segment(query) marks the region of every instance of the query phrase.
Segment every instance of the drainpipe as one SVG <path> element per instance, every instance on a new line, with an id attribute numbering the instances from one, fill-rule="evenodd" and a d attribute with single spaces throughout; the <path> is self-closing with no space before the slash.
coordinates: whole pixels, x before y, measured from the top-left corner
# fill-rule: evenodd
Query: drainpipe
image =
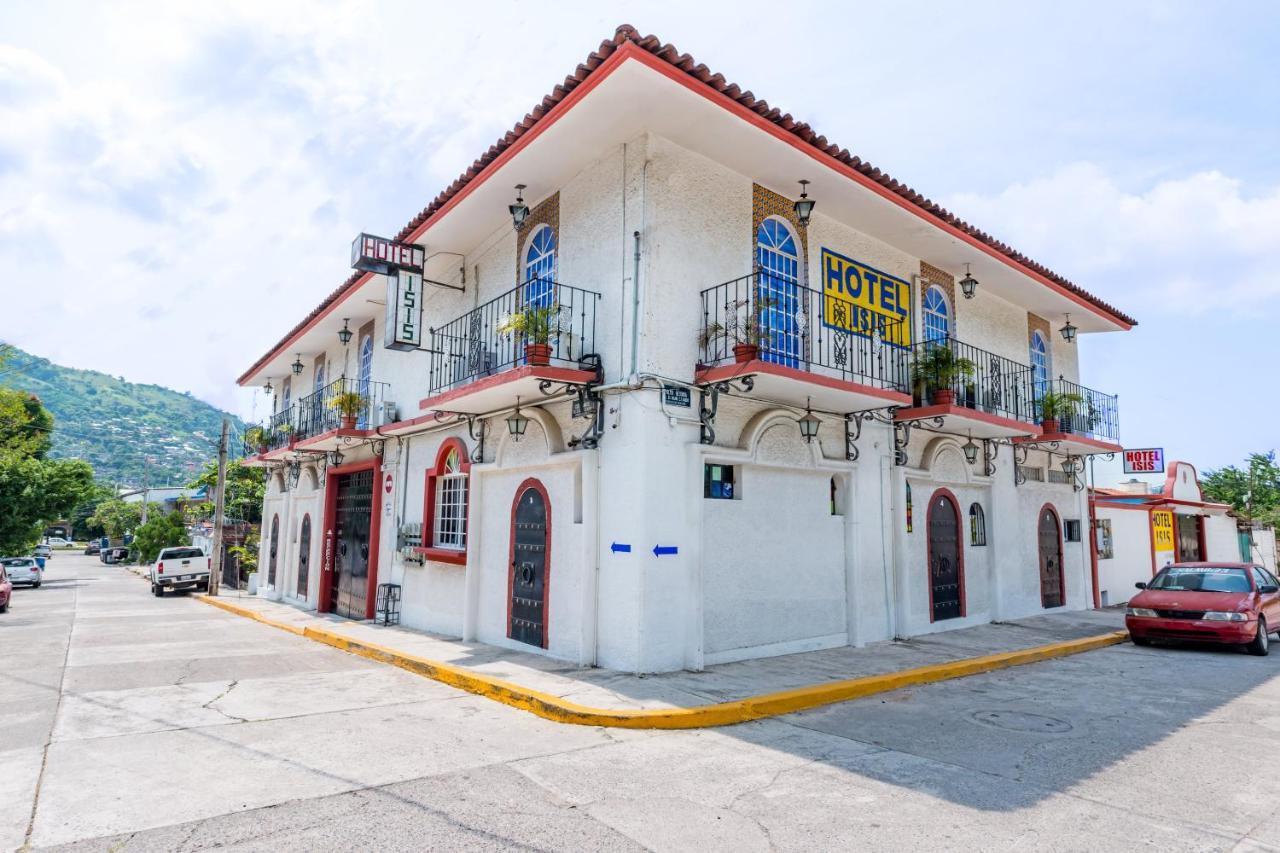
<path id="1" fill-rule="evenodd" d="M 1094 461 L 1092 456 L 1089 456 L 1089 482 L 1086 489 L 1088 513 L 1088 532 L 1089 538 L 1088 551 L 1090 559 L 1093 600 L 1093 609 L 1101 609 L 1101 603 L 1099 585 L 1099 573 L 1097 543 L 1097 529 L 1096 507 L 1094 489 Z"/>
<path id="2" fill-rule="evenodd" d="M 638 343 L 640 298 L 639 293 L 640 247 L 640 234 L 638 230 L 633 233 L 634 245 L 632 288 L 633 292 L 632 309 L 631 348 L 629 376 L 634 380 L 636 376 L 638 364 Z"/>

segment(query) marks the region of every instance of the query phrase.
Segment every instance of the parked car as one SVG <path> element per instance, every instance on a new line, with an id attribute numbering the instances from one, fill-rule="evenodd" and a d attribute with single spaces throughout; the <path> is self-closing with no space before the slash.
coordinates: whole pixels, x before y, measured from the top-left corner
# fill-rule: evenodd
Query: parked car
<path id="1" fill-rule="evenodd" d="M 40 588 L 43 578 L 43 570 L 39 565 L 35 557 L 10 557 L 0 559 L 0 565 L 4 568 L 10 583 L 14 585 L 25 584 L 36 588 Z"/>
<path id="2" fill-rule="evenodd" d="M 38 544 L 33 551 L 33 556 L 40 557 L 47 559 L 51 559 L 52 555 L 52 548 L 47 544 Z"/>
<path id="3" fill-rule="evenodd" d="M 1126 624 L 1135 645 L 1149 645 L 1152 640 L 1189 640 L 1243 645 L 1253 655 L 1268 655 L 1270 633 L 1280 632 L 1280 582 L 1263 567 L 1244 563 L 1201 563 L 1172 564 L 1165 567 L 1148 583 L 1136 583 L 1141 592 L 1128 602 Z"/>
<path id="4" fill-rule="evenodd" d="M 101 550 L 101 546 L 99 542 L 95 540 L 88 543 L 84 551 L 84 555 L 99 555 Z"/>
<path id="5" fill-rule="evenodd" d="M 72 547 L 74 543 L 62 537 L 48 537 L 44 542 L 52 548 L 61 548 Z"/>
<path id="6" fill-rule="evenodd" d="M 189 590 L 196 589 L 207 592 L 209 588 L 211 565 L 211 558 L 205 555 L 202 549 L 192 546 L 168 547 L 161 551 L 152 567 L 150 576 L 152 593 L 158 597 L 162 597 L 165 590 Z"/>
<path id="7" fill-rule="evenodd" d="M 3 565 L 0 565 L 0 613 L 4 613 L 8 611 L 10 603 L 12 591 L 12 585 L 8 578 L 7 574 Z"/>

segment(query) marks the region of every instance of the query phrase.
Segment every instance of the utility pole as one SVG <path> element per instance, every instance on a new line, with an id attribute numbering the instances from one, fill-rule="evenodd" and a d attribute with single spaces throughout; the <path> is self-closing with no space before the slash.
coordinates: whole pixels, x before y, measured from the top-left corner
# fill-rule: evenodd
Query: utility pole
<path id="1" fill-rule="evenodd" d="M 144 525 L 148 522 L 148 501 L 149 479 L 149 470 L 151 459 L 149 456 L 144 456 L 144 472 L 142 494 L 142 503 L 141 524 Z"/>
<path id="2" fill-rule="evenodd" d="M 218 456 L 218 465 L 213 536 L 211 568 L 211 572 L 207 593 L 212 596 L 218 596 L 222 577 L 222 550 L 225 507 L 226 475 L 228 448 L 228 436 L 229 422 L 225 417 L 222 422 Z"/>

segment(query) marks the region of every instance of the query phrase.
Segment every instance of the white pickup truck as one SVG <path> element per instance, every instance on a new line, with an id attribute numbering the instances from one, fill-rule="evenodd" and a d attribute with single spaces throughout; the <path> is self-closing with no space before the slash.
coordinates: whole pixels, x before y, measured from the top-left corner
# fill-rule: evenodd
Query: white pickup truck
<path id="1" fill-rule="evenodd" d="M 161 551 L 151 568 L 150 577 L 152 594 L 161 598 L 166 590 L 188 590 L 197 589 L 206 593 L 209 589 L 211 558 L 205 555 L 202 549 L 191 546 L 168 547 Z"/>

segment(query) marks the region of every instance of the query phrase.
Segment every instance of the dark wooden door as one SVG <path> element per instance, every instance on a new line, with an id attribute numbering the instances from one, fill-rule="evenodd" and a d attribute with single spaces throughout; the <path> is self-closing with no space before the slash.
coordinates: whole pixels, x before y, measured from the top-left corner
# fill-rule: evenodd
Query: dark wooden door
<path id="1" fill-rule="evenodd" d="M 368 470 L 340 476 L 337 488 L 335 536 L 336 541 L 334 613 L 341 616 L 360 619 L 369 618 L 368 607 L 369 540 L 372 506 L 373 471 Z"/>
<path id="2" fill-rule="evenodd" d="M 311 544 L 311 519 L 309 514 L 304 516 L 301 527 L 299 538 L 299 549 L 296 596 L 306 599 L 308 593 L 310 548 Z"/>
<path id="3" fill-rule="evenodd" d="M 537 487 L 528 486 L 519 494 L 513 516 L 510 615 L 508 636 L 512 639 L 539 647 L 546 648 L 546 590 L 548 539 L 548 511 L 543 493 Z"/>
<path id="4" fill-rule="evenodd" d="M 1042 510 L 1038 526 L 1040 575 L 1042 596 L 1042 606 L 1046 608 L 1062 606 L 1064 602 L 1061 540 L 1057 515 L 1047 507 Z"/>
<path id="5" fill-rule="evenodd" d="M 1177 561 L 1182 562 L 1198 562 L 1204 560 L 1200 547 L 1200 522 L 1197 516 L 1175 514 L 1177 544 Z"/>
<path id="6" fill-rule="evenodd" d="M 932 616 L 934 621 L 960 617 L 962 613 L 961 594 L 962 574 L 960 549 L 958 508 L 950 498 L 944 495 L 938 495 L 933 498 L 934 503 L 929 514 L 928 525 L 928 553 L 932 599 Z"/>
<path id="7" fill-rule="evenodd" d="M 269 545 L 268 581 L 268 586 L 274 588 L 276 579 L 277 567 L 277 560 L 279 541 L 279 518 L 276 514 L 272 520 Z"/>

